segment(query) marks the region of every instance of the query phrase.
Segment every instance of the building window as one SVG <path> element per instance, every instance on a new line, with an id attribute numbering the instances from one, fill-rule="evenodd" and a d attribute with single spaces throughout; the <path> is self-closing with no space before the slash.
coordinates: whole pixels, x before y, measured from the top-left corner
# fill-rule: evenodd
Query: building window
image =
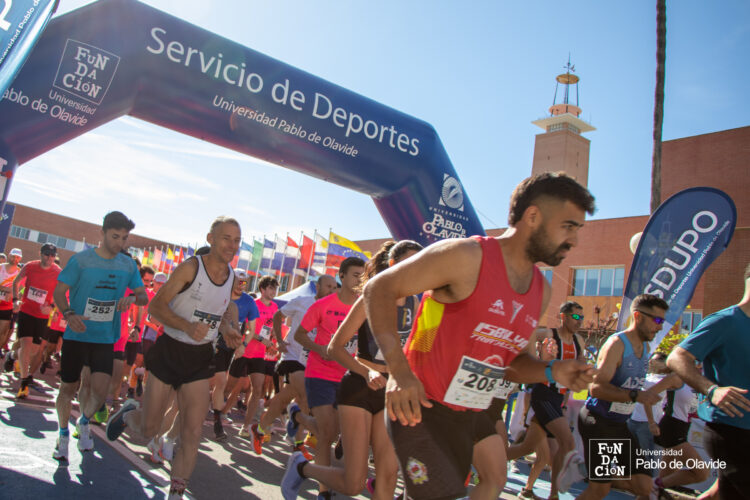
<path id="1" fill-rule="evenodd" d="M 38 234 L 37 241 L 37 242 L 42 244 L 47 243 L 50 238 L 50 235 L 41 232 Z"/>
<path id="2" fill-rule="evenodd" d="M 552 268 L 541 268 L 539 269 L 545 279 L 551 284 L 552 282 L 553 271 Z"/>
<path id="3" fill-rule="evenodd" d="M 623 292 L 624 280 L 624 267 L 609 267 L 605 268 L 596 268 L 574 269 L 574 275 L 572 296 L 621 296 Z"/>
<path id="4" fill-rule="evenodd" d="M 688 334 L 694 330 L 703 319 L 702 311 L 696 310 L 686 310 L 681 314 L 680 329 L 680 333 Z"/>
<path id="5" fill-rule="evenodd" d="M 12 224 L 10 232 L 10 236 L 15 238 L 27 240 L 29 237 L 30 230 L 28 229 L 13 225 Z"/>

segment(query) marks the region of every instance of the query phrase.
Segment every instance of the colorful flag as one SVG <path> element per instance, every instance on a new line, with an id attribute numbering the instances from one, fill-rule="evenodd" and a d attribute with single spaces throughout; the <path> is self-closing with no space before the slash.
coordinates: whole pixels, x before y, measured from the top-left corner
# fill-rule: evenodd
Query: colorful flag
<path id="1" fill-rule="evenodd" d="M 338 267 L 345 258 L 352 257 L 358 257 L 366 261 L 370 259 L 369 258 L 356 243 L 337 234 L 331 231 L 330 234 L 330 240 L 326 262 L 327 267 Z"/>
<path id="2" fill-rule="evenodd" d="M 195 251 L 192 247 L 188 246 L 187 249 L 187 257 L 192 257 L 195 253 Z"/>
<path id="3" fill-rule="evenodd" d="M 240 268 L 246 271 L 250 266 L 250 262 L 252 258 L 252 252 L 253 248 L 252 245 L 246 242 L 242 241 L 240 247 L 238 257 L 238 261 L 235 267 Z"/>
<path id="4" fill-rule="evenodd" d="M 318 275 L 326 274 L 326 262 L 329 245 L 327 240 L 320 234 L 316 232 L 314 236 L 314 259 L 311 268 L 311 274 Z"/>
<path id="5" fill-rule="evenodd" d="M 151 266 L 152 264 L 152 256 L 151 252 L 147 249 L 144 249 L 144 251 L 142 261 L 142 265 L 146 265 Z"/>
<path id="6" fill-rule="evenodd" d="M 288 274 L 293 273 L 299 258 L 300 252 L 298 244 L 290 237 L 287 234 L 287 238 L 285 252 L 285 257 L 283 261 L 282 269 L 283 273 Z"/>
<path id="7" fill-rule="evenodd" d="M 315 244 L 313 240 L 308 237 L 303 235 L 302 245 L 300 251 L 300 258 L 298 264 L 298 269 L 307 270 L 311 266 L 314 253 Z"/>
<path id="8" fill-rule="evenodd" d="M 286 256 L 285 252 L 286 248 L 286 241 L 279 237 L 275 236 L 275 246 L 272 261 L 270 268 L 276 273 L 274 274 L 280 275 L 282 271 L 282 266 Z"/>
<path id="9" fill-rule="evenodd" d="M 152 266 L 156 269 L 160 268 L 162 260 L 162 251 L 159 249 L 154 249 L 153 253 Z"/>
<path id="10" fill-rule="evenodd" d="M 263 244 L 263 250 L 260 268 L 261 271 L 270 268 L 271 262 L 273 258 L 275 245 L 274 241 L 269 240 L 264 237 Z"/>
<path id="11" fill-rule="evenodd" d="M 254 274 L 258 272 L 261 266 L 261 262 L 263 255 L 263 242 L 253 239 L 252 254 L 250 263 L 249 268 Z"/>

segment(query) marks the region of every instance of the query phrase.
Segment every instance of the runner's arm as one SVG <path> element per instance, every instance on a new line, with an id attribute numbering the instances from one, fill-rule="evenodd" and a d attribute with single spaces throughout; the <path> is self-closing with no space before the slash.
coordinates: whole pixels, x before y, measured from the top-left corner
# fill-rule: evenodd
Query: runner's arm
<path id="1" fill-rule="evenodd" d="M 276 339 L 279 346 L 285 345 L 283 338 L 282 339 L 281 327 L 286 317 L 281 311 L 282 310 L 277 310 L 273 316 L 273 334 Z"/>
<path id="2" fill-rule="evenodd" d="M 309 338 L 308 334 L 308 330 L 301 326 L 299 326 L 294 334 L 294 338 L 301 346 L 309 351 L 315 351 L 325 359 L 328 359 L 327 353 L 326 346 L 318 344 Z"/>
<path id="3" fill-rule="evenodd" d="M 20 284 L 21 280 L 25 278 L 26 272 L 26 265 L 20 269 L 20 270 L 14 279 L 12 285 L 12 301 L 15 302 L 18 298 L 18 287 Z"/>
<path id="4" fill-rule="evenodd" d="M 237 305 L 232 301 L 230 301 L 219 325 L 218 330 L 222 335 L 227 346 L 232 349 L 238 348 L 242 341 L 242 335 L 239 330 L 240 329 Z"/>
<path id="5" fill-rule="evenodd" d="M 163 325 L 183 331 L 196 341 L 202 340 L 208 332 L 208 324 L 201 322 L 191 322 L 179 316 L 170 309 L 169 304 L 176 295 L 193 281 L 197 273 L 198 267 L 197 259 L 191 257 L 179 265 L 149 303 L 148 310 L 151 315 Z"/>
<path id="6" fill-rule="evenodd" d="M 367 320 L 363 301 L 362 297 L 359 297 L 339 327 L 329 343 L 327 349 L 327 353 L 330 358 L 337 362 L 345 368 L 359 375 L 368 380 L 370 368 L 359 361 L 350 355 L 344 347 L 357 333 L 360 326 Z M 377 388 L 385 386 L 385 378 L 381 376 L 382 380 L 382 384 Z"/>
<path id="7" fill-rule="evenodd" d="M 408 259 L 378 274 L 367 283 L 364 290 L 364 304 L 373 335 L 393 376 L 398 379 L 411 373 L 400 343 L 400 338 L 397 331 L 397 311 L 396 302 L 399 298 L 418 294 L 428 290 L 434 290 L 433 297 L 444 302 L 457 302 L 469 296 L 473 291 L 478 279 L 482 253 L 479 243 L 472 239 L 442 240 L 430 246 Z"/>
<path id="8" fill-rule="evenodd" d="M 710 403 L 719 408 L 732 417 L 744 415 L 740 409 L 750 412 L 750 402 L 745 395 L 749 390 L 731 386 L 719 386 L 703 376 L 695 363 L 696 358 L 691 352 L 681 347 L 677 346 L 668 357 L 667 364 L 684 381 L 695 390 L 707 395 L 713 386 L 717 386 L 711 394 Z"/>

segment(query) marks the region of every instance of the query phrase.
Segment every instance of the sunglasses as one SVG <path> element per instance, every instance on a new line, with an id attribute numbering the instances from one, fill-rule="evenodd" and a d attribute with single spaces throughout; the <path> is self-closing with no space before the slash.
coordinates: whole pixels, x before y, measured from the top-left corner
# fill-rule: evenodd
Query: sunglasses
<path id="1" fill-rule="evenodd" d="M 657 316 L 654 315 L 640 310 L 636 310 L 636 311 L 649 317 L 658 325 L 662 325 L 665 321 L 665 318 Z"/>
<path id="2" fill-rule="evenodd" d="M 43 255 L 46 256 L 55 256 L 56 254 L 56 252 L 53 252 L 45 251 L 40 253 Z"/>
<path id="3" fill-rule="evenodd" d="M 570 315 L 572 319 L 577 320 L 583 320 L 585 315 L 574 313 Z"/>

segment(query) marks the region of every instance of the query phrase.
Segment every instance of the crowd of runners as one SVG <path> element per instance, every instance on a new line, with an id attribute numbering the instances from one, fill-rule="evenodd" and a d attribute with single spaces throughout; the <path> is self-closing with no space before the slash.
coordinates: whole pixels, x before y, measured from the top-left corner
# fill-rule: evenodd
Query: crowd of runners
<path id="1" fill-rule="evenodd" d="M 328 499 L 336 492 L 354 496 L 366 489 L 376 499 L 411 498 L 498 498 L 506 483 L 509 462 L 531 454 L 536 455 L 520 498 L 535 498 L 534 481 L 549 467 L 552 498 L 586 480 L 581 498 L 605 498 L 613 485 L 643 498 L 667 498 L 667 488 L 706 481 L 710 467 L 658 465 L 668 450 L 695 464 L 702 459 L 686 437 L 696 411 L 706 423 L 706 450 L 725 466 L 716 468 L 718 479 L 701 498 L 747 498 L 750 493 L 750 460 L 744 451 L 750 442 L 750 368 L 750 265 L 745 275 L 746 292 L 740 303 L 708 317 L 672 354 L 651 351 L 649 344 L 661 328 L 669 305 L 660 297 L 643 293 L 632 302 L 630 327 L 607 338 L 592 363 L 583 329 L 583 308 L 579 303 L 550 304 L 551 287 L 534 264 L 557 266 L 576 245 L 587 213 L 594 213 L 594 197 L 565 174 L 541 174 L 524 180 L 512 193 L 507 231 L 501 236 L 444 240 L 425 248 L 413 241 L 387 242 L 367 263 L 353 256 L 342 261 L 336 276 L 319 276 L 313 294 L 276 302 L 279 283 L 272 275 L 259 278 L 254 295 L 249 294 L 247 272 L 230 267 L 241 241 L 240 222 L 230 217 L 217 217 L 205 238 L 208 244 L 167 276 L 137 262 L 124 251 L 134 223 L 119 211 L 104 216 L 101 246 L 73 255 L 61 270 L 54 245 L 41 245 L 39 258 L 24 263 L 20 249 L 11 249 L 0 267 L 0 347 L 4 348 L 4 370 L 17 372 L 16 398 L 27 398 L 36 373 L 54 370 L 61 380 L 56 402 L 59 430 L 52 457 L 65 463 L 74 444 L 82 454 L 95 449 L 91 423 L 105 424 L 108 440 L 140 438 L 147 442 L 152 462 L 171 462 L 168 498 L 182 498 L 196 463 L 205 418 L 211 416 L 215 441 L 226 441 L 229 412 L 245 412 L 237 439 L 248 439 L 259 456 L 273 433 L 286 433 L 290 454 L 279 492 L 286 499 L 295 498 L 306 479 L 319 483 L 319 498 Z M 627 478 L 614 472 L 595 443 L 631 439 L 638 451 L 623 458 Z M 559 308 L 559 323 L 542 329 L 538 323 L 547 307 Z M 525 422 L 523 435 L 509 438 L 506 422 L 517 417 Z M 587 389 L 588 398 L 580 402 L 570 395 Z M 74 400 L 80 417 L 70 421 Z M 506 411 L 506 402 L 515 399 L 514 412 Z"/>

